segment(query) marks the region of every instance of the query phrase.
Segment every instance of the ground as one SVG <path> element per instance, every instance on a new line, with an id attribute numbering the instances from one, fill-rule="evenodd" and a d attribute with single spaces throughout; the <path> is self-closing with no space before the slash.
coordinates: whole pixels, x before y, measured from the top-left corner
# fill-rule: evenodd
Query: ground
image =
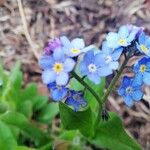
<path id="1" fill-rule="evenodd" d="M 70 38 L 73 38 L 77 36 L 83 37 L 85 40 L 87 45 L 93 43 L 100 46 L 107 33 L 110 31 L 116 31 L 120 25 L 127 24 L 132 24 L 144 27 L 147 34 L 150 34 L 150 0 L 75 0 L 22 0 L 22 3 L 27 23 L 27 31 L 23 26 L 18 7 L 18 2 L 21 0 L 0 0 L 0 63 L 3 63 L 4 67 L 9 70 L 14 64 L 18 60 L 22 62 L 22 66 L 21 68 L 24 74 L 24 83 L 26 84 L 32 81 L 37 83 L 40 93 L 48 95 L 48 92 L 42 83 L 40 75 L 41 73 L 38 63 L 37 57 L 39 57 L 43 50 L 43 48 L 48 39 L 54 37 L 62 35 L 66 35 Z M 122 117 L 127 130 L 135 137 L 145 150 L 149 150 L 150 148 L 150 88 L 146 87 L 145 92 L 144 100 L 138 103 L 131 109 L 127 108 L 120 97 L 118 97 L 116 93 L 110 96 L 107 106 L 108 109 L 117 112 Z M 28 38 L 28 31 L 30 35 Z"/>

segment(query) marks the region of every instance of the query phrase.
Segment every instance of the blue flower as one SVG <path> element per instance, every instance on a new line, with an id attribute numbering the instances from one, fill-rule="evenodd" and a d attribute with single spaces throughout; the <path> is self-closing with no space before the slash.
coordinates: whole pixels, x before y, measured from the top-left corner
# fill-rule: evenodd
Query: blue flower
<path id="1" fill-rule="evenodd" d="M 83 93 L 78 91 L 70 91 L 70 94 L 67 98 L 65 102 L 68 106 L 69 105 L 73 106 L 74 110 L 77 111 L 81 108 L 79 107 L 83 107 L 87 106 L 87 103 L 83 97 Z"/>
<path id="2" fill-rule="evenodd" d="M 135 73 L 137 75 L 141 77 L 139 80 L 144 82 L 145 84 L 150 85 L 150 58 L 146 57 L 141 58 L 138 62 L 137 60 L 137 62 L 134 66 L 133 70 Z"/>
<path id="3" fill-rule="evenodd" d="M 102 51 L 101 51 L 103 55 L 104 62 L 108 65 L 108 69 L 113 70 L 114 70 L 118 69 L 119 65 L 118 61 L 117 61 L 122 53 L 123 49 L 122 47 L 115 49 L 109 48 L 107 44 L 107 42 L 103 42 L 102 47 Z"/>
<path id="4" fill-rule="evenodd" d="M 73 59 L 65 57 L 63 52 L 62 49 L 56 49 L 53 54 L 54 55 L 43 55 L 39 62 L 40 65 L 44 71 L 43 70 L 42 76 L 43 82 L 44 84 L 48 84 L 56 81 L 56 84 L 59 85 L 66 85 L 68 83 L 69 77 L 69 71 L 70 73 L 73 69 L 75 65 L 75 61 Z"/>
<path id="5" fill-rule="evenodd" d="M 150 57 L 150 37 L 146 35 L 143 33 L 139 36 L 138 42 L 136 43 L 137 47 L 140 52 L 145 54 L 146 55 Z"/>
<path id="6" fill-rule="evenodd" d="M 84 57 L 80 64 L 79 63 L 79 67 L 81 74 L 81 75 L 86 76 L 87 76 L 89 80 L 90 80 L 96 84 L 99 84 L 101 79 L 100 77 L 107 76 L 111 74 L 112 74 L 112 70 L 108 69 L 105 68 L 107 68 L 107 64 L 105 62 L 103 58 L 103 54 L 100 53 L 94 54 L 94 51 L 88 51 L 84 56 Z"/>
<path id="7" fill-rule="evenodd" d="M 68 92 L 69 89 L 64 86 L 59 86 L 55 84 L 57 83 L 54 82 L 52 83 L 51 83 L 47 85 L 50 90 L 50 97 L 55 101 L 61 101 L 62 100 L 67 96 Z"/>
<path id="8" fill-rule="evenodd" d="M 108 46 L 108 47 L 113 48 L 126 47 L 131 44 L 132 41 L 134 40 L 135 36 L 133 33 L 129 32 L 129 30 L 127 26 L 122 26 L 121 28 L 120 26 L 118 33 L 111 32 L 109 33 L 108 34 L 106 37 L 107 42 Z"/>
<path id="9" fill-rule="evenodd" d="M 135 38 L 135 39 L 139 37 L 143 32 L 144 28 L 143 27 L 139 27 L 132 25 L 127 25 L 130 35 L 131 36 L 133 37 L 131 38 Z"/>
<path id="10" fill-rule="evenodd" d="M 65 36 L 61 36 L 63 37 L 60 37 L 61 42 L 63 46 L 63 48 L 62 48 L 65 54 L 70 57 L 74 57 L 77 56 L 82 53 L 87 52 L 87 51 L 92 49 L 92 48 L 95 46 L 91 45 L 87 47 L 85 47 L 85 45 L 84 40 L 80 38 L 76 38 L 71 41 Z"/>
<path id="11" fill-rule="evenodd" d="M 49 41 L 48 43 L 44 49 L 44 53 L 47 55 L 49 55 L 53 53 L 55 49 L 60 48 L 62 46 L 61 42 L 59 38 L 55 38 L 50 40 Z"/>
<path id="12" fill-rule="evenodd" d="M 125 76 L 122 81 L 122 83 L 118 91 L 119 95 L 123 97 L 124 101 L 125 102 L 127 106 L 131 107 L 133 105 L 134 101 L 138 101 L 142 99 L 143 95 L 143 92 L 141 90 L 141 85 L 139 81 L 139 78 L 134 78 Z"/>

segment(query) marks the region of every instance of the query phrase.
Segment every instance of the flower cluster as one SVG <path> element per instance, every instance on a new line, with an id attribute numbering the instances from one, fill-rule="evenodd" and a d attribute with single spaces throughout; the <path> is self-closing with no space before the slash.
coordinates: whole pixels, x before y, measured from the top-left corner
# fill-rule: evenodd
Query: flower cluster
<path id="1" fill-rule="evenodd" d="M 84 98 L 84 91 L 75 91 L 71 89 L 69 84 L 73 77 L 74 79 L 73 72 L 77 72 L 78 76 L 83 80 L 86 78 L 91 81 L 95 84 L 100 84 L 102 77 L 106 77 L 112 74 L 116 70 L 120 69 L 119 59 L 122 54 L 126 55 L 125 59 L 128 59 L 140 53 L 141 56 L 146 55 L 142 58 L 132 67 L 135 75 L 132 77 L 123 77 L 122 83 L 118 91 L 120 95 L 124 98 L 125 103 L 129 106 L 132 106 L 134 101 L 138 101 L 142 99 L 143 96 L 142 87 L 144 83 L 150 85 L 150 48 L 150 37 L 144 34 L 143 29 L 132 25 L 125 25 L 120 27 L 118 33 L 112 32 L 108 33 L 106 37 L 106 41 L 102 42 L 102 48 L 100 49 L 93 45 L 85 46 L 84 40 L 80 38 L 76 38 L 71 41 L 65 36 L 61 36 L 60 38 L 55 38 L 49 41 L 45 48 L 44 47 L 44 52 L 39 62 L 40 65 L 43 70 L 42 77 L 43 83 L 47 85 L 48 89 L 50 89 L 50 97 L 55 101 L 63 101 L 68 105 L 73 106 L 74 110 L 77 111 L 82 107 L 87 106 L 87 102 Z"/>

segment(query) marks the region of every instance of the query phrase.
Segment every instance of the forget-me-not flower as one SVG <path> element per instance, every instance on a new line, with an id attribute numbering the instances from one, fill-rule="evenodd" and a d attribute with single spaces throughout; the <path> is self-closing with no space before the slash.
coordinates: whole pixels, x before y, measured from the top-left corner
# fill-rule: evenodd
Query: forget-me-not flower
<path id="1" fill-rule="evenodd" d="M 79 107 L 83 107 L 87 106 L 87 103 L 83 97 L 83 93 L 78 91 L 70 91 L 70 94 L 67 98 L 65 102 L 67 105 L 73 106 L 74 110 L 77 111 L 81 108 Z"/>
<path id="2" fill-rule="evenodd" d="M 141 79 L 145 84 L 150 85 L 150 58 L 148 57 L 144 57 L 138 61 L 137 62 L 134 66 L 133 71 L 134 71 L 136 75 L 140 76 L 141 77 L 140 81 Z"/>
<path id="3" fill-rule="evenodd" d="M 122 54 L 123 48 L 122 47 L 115 49 L 109 48 L 107 44 L 107 42 L 103 42 L 102 47 L 101 53 L 102 53 L 104 61 L 108 66 L 108 68 L 106 69 L 114 70 L 118 69 L 119 65 L 119 64 L 118 60 L 121 54 Z"/>
<path id="4" fill-rule="evenodd" d="M 126 47 L 131 44 L 132 41 L 134 40 L 135 36 L 129 32 L 129 30 L 127 26 L 122 26 L 121 28 L 120 26 L 118 33 L 112 32 L 108 33 L 107 37 L 106 35 L 106 39 L 108 46 L 108 47 L 113 48 Z"/>
<path id="5" fill-rule="evenodd" d="M 131 36 L 133 37 L 131 38 L 135 38 L 135 39 L 139 37 L 143 32 L 144 28 L 142 27 L 138 27 L 134 25 L 129 24 L 131 25 L 127 25 L 130 35 Z"/>
<path id="6" fill-rule="evenodd" d="M 119 95 L 123 97 L 124 101 L 125 102 L 127 106 L 131 107 L 133 105 L 134 101 L 138 101 L 142 99 L 143 95 L 143 92 L 141 90 L 141 82 L 139 82 L 139 78 L 134 78 L 125 76 L 122 81 L 122 83 L 118 91 Z"/>
<path id="7" fill-rule="evenodd" d="M 76 38 L 71 41 L 65 36 L 61 36 L 63 37 L 60 37 L 61 42 L 63 46 L 62 49 L 67 56 L 72 57 L 78 56 L 80 54 L 88 51 L 89 50 L 90 50 L 95 46 L 91 45 L 87 47 L 85 47 L 85 45 L 84 40 L 80 38 Z"/>
<path id="8" fill-rule="evenodd" d="M 48 43 L 44 49 L 44 53 L 47 55 L 49 55 L 53 53 L 55 49 L 60 48 L 62 46 L 61 42 L 59 38 L 54 38 L 50 40 L 49 39 Z"/>
<path id="9" fill-rule="evenodd" d="M 73 59 L 65 57 L 63 52 L 61 48 L 60 49 L 56 49 L 53 53 L 53 55 L 47 56 L 48 55 L 43 55 L 39 62 L 39 63 L 43 70 L 42 77 L 44 84 L 48 84 L 56 81 L 56 84 L 59 85 L 66 85 L 68 83 L 69 77 L 69 71 L 70 73 L 73 69 L 75 65 L 75 61 Z"/>
<path id="10" fill-rule="evenodd" d="M 145 54 L 146 55 L 150 57 L 150 37 L 146 35 L 144 34 L 146 33 L 142 33 L 139 37 L 138 40 L 137 44 L 136 42 L 137 47 L 140 52 Z"/>
<path id="11" fill-rule="evenodd" d="M 94 51 L 88 51 L 84 56 L 83 60 L 80 63 L 79 67 L 81 74 L 81 75 L 86 76 L 87 76 L 89 80 L 90 80 L 96 84 L 99 84 L 101 79 L 101 77 L 107 76 L 111 74 L 112 74 L 112 70 L 111 70 L 107 68 L 107 64 L 105 62 L 103 58 L 103 54 L 100 53 L 94 54 Z"/>
<path id="12" fill-rule="evenodd" d="M 55 84 L 57 83 L 54 82 L 52 83 L 51 83 L 47 85 L 50 90 L 50 97 L 55 101 L 61 101 L 62 100 L 67 96 L 68 92 L 69 89 L 64 86 L 59 86 Z"/>

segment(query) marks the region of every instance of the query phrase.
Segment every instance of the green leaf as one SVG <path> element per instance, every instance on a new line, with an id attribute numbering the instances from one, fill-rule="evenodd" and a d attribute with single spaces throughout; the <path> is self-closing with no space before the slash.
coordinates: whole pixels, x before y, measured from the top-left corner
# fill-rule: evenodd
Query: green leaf
<path id="1" fill-rule="evenodd" d="M 84 86 L 74 78 L 73 77 L 70 81 L 69 86 L 70 89 L 77 91 L 83 91 L 84 90 Z"/>
<path id="2" fill-rule="evenodd" d="M 93 139 L 89 140 L 90 142 L 100 148 L 104 148 L 112 150 L 141 150 L 141 148 L 139 144 L 133 139 L 128 135 L 124 129 L 121 119 L 114 113 L 110 113 L 110 117 L 108 121 L 105 122 L 101 122 L 96 131 L 95 137 Z"/>
<path id="3" fill-rule="evenodd" d="M 105 85 L 105 78 L 102 78 L 100 84 L 97 85 L 90 81 L 91 80 L 86 79 L 86 81 L 90 87 L 92 87 L 96 93 L 97 93 L 100 98 L 103 96 Z M 96 111 L 94 110 L 97 110 L 98 103 L 93 95 L 87 90 L 86 89 L 84 97 L 88 102 L 88 103 L 91 107 L 94 112 Z"/>
<path id="4" fill-rule="evenodd" d="M 65 104 L 63 103 L 59 103 L 60 115 L 62 123 L 65 129 L 70 130 L 72 130 L 79 129 L 79 130 L 83 135 L 88 136 L 93 136 L 94 134 L 94 126 L 93 119 L 94 121 L 91 110 L 88 106 L 88 108 L 86 110 L 77 112 L 74 111 Z"/>
<path id="5" fill-rule="evenodd" d="M 35 149 L 23 146 L 17 146 L 15 150 L 37 150 Z"/>
<path id="6" fill-rule="evenodd" d="M 41 109 L 47 105 L 48 101 L 48 97 L 46 96 L 45 96 L 38 95 L 33 98 L 32 99 L 33 110 L 36 111 Z"/>
<path id="7" fill-rule="evenodd" d="M 14 90 L 19 90 L 21 88 L 22 80 L 22 72 L 20 70 L 20 63 L 16 63 L 16 64 L 12 70 L 11 69 L 9 81 L 11 84 L 11 88 L 12 86 L 16 89 Z"/>
<path id="8" fill-rule="evenodd" d="M 23 131 L 27 134 L 32 138 L 37 141 L 38 145 L 42 145 L 48 142 L 49 142 L 50 138 L 46 133 L 41 130 L 31 123 L 29 123 L 27 119 L 26 119 L 24 115 L 21 114 L 16 112 L 10 112 L 12 111 L 8 112 L 0 116 L 0 120 L 3 120 L 5 123 L 16 126 L 17 127 Z"/>
<path id="9" fill-rule="evenodd" d="M 21 103 L 20 104 L 17 111 L 21 113 L 26 116 L 26 117 L 30 119 L 32 115 L 32 102 L 28 100 L 24 101 Z"/>
<path id="10" fill-rule="evenodd" d="M 37 85 L 34 83 L 30 83 L 30 85 L 29 83 L 25 89 L 20 92 L 22 92 L 21 97 L 21 101 L 29 100 L 35 96 L 37 96 L 38 92 L 37 94 Z"/>
<path id="11" fill-rule="evenodd" d="M 50 124 L 55 116 L 58 114 L 59 110 L 58 103 L 52 103 L 52 102 L 48 104 L 44 107 L 43 108 L 39 113 L 38 120 L 41 122 Z"/>
<path id="12" fill-rule="evenodd" d="M 17 143 L 14 138 L 10 130 L 6 124 L 0 121 L 0 150 L 14 150 L 17 144 Z"/>

